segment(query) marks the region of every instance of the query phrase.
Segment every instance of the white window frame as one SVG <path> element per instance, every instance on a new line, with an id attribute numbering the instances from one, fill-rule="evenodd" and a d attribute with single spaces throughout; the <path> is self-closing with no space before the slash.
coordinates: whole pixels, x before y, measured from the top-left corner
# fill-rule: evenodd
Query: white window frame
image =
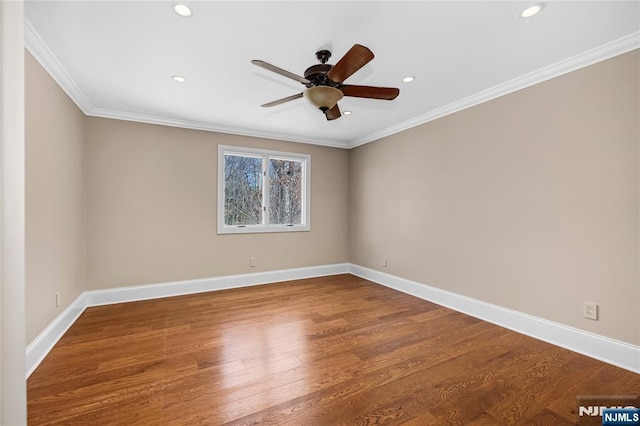
<path id="1" fill-rule="evenodd" d="M 225 145 L 218 145 L 218 170 L 217 177 L 218 181 L 217 212 L 217 234 L 236 234 L 257 233 L 310 231 L 311 187 L 310 183 L 311 171 L 311 156 L 306 154 L 292 153 Z M 302 205 L 301 224 L 288 225 L 268 224 L 268 213 L 266 209 L 268 202 L 269 174 L 263 175 L 263 223 L 259 225 L 225 225 L 224 220 L 225 186 L 225 155 L 235 155 L 262 157 L 263 165 L 263 171 L 268 170 L 268 160 L 272 158 L 279 159 L 289 159 L 302 162 Z"/>

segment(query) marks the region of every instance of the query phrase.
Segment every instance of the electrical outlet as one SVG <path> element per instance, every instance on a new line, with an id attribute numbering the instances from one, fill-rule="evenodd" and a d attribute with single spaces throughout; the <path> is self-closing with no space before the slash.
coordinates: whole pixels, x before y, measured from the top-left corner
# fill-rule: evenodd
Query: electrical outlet
<path id="1" fill-rule="evenodd" d="M 56 292 L 55 295 L 55 306 L 58 307 L 60 306 L 60 292 Z"/>
<path id="2" fill-rule="evenodd" d="M 387 259 L 388 258 L 384 257 L 382 258 L 382 262 L 381 262 L 383 267 L 387 267 Z"/>
<path id="3" fill-rule="evenodd" d="M 583 313 L 584 317 L 590 319 L 594 320 L 598 320 L 598 306 L 596 303 L 590 302 L 585 301 L 584 303 L 583 301 Z"/>
<path id="4" fill-rule="evenodd" d="M 255 257 L 251 257 L 250 260 L 250 267 L 256 267 L 256 259 Z"/>

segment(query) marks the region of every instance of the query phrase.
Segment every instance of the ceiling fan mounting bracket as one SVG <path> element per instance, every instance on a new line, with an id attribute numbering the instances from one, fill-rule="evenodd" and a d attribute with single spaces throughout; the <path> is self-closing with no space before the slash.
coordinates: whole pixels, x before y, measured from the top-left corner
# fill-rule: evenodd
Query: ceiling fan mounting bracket
<path id="1" fill-rule="evenodd" d="M 318 60 L 321 64 L 325 64 L 328 61 L 332 54 L 331 53 L 329 50 L 321 50 L 316 52 L 316 56 Z"/>

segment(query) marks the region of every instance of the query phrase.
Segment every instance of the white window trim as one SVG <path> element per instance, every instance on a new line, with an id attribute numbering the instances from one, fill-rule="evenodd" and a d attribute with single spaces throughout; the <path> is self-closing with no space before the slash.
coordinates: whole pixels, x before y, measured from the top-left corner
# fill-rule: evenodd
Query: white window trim
<path id="1" fill-rule="evenodd" d="M 217 177 L 218 181 L 217 212 L 217 234 L 236 234 L 282 232 L 289 232 L 310 231 L 311 186 L 310 182 L 311 172 L 311 156 L 306 154 L 292 153 L 251 148 L 223 145 L 218 145 L 218 170 Z M 259 156 L 264 158 L 271 157 L 301 161 L 303 162 L 302 224 L 293 225 L 273 225 L 269 224 L 253 225 L 225 225 L 224 220 L 224 215 L 225 189 L 224 160 L 225 154 L 234 154 Z M 263 205 L 266 205 L 267 190 L 263 190 Z M 263 182 L 264 188 L 268 188 L 268 175 Z M 263 210 L 263 217 L 267 214 Z"/>

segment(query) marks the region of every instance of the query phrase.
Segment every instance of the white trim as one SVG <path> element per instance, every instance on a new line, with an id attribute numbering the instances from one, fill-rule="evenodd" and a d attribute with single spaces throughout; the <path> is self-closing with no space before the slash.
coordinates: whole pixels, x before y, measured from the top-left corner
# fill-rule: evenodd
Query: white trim
<path id="1" fill-rule="evenodd" d="M 457 294 L 357 265 L 351 264 L 349 269 L 352 274 L 388 287 L 455 310 L 514 331 L 628 370 L 640 374 L 640 347 L 530 315 Z"/>
<path id="2" fill-rule="evenodd" d="M 221 290 L 293 280 L 349 273 L 349 263 L 335 264 L 247 274 L 217 277 L 197 280 L 189 280 L 109 289 L 84 292 L 29 344 L 26 349 L 26 369 L 28 378 L 58 341 L 87 307 L 129 302 Z"/>
<path id="3" fill-rule="evenodd" d="M 124 287 L 86 292 L 88 306 L 98 306 L 119 303 L 168 297 L 205 292 L 222 290 L 294 280 L 350 273 L 348 263 L 330 265 L 264 272 L 236 275 L 217 277 L 195 280 L 189 280 L 147 285 Z"/>
<path id="4" fill-rule="evenodd" d="M 26 383 L 23 378 L 25 373 L 24 347 L 25 343 L 25 275 L 26 271 L 25 204 L 25 73 L 24 66 L 25 56 L 23 39 L 24 1 L 0 1 L 0 425 L 23 425 L 27 423 Z"/>
<path id="5" fill-rule="evenodd" d="M 116 111 L 100 108 L 95 108 L 57 59 L 29 21 L 25 18 L 25 46 L 86 115 L 91 116 L 206 131 L 326 146 L 350 149 L 400 132 L 525 88 L 630 51 L 640 48 L 640 31 L 628 35 L 590 50 L 560 61 L 480 92 L 392 126 L 350 141 L 343 141 L 320 138 L 311 138 L 274 132 L 259 131 L 187 120 L 172 119 L 129 112 Z"/>
<path id="6" fill-rule="evenodd" d="M 640 48 L 640 30 L 606 44 L 558 62 L 482 91 L 463 99 L 454 102 L 413 118 L 349 142 L 348 148 L 353 148 L 406 130 L 480 104 L 568 73 L 631 51 Z"/>
<path id="7" fill-rule="evenodd" d="M 350 143 L 342 141 L 320 138 L 310 138 L 299 136 L 294 136 L 283 133 L 259 131 L 250 130 L 243 128 L 229 126 L 225 126 L 188 120 L 173 119 L 130 112 L 125 112 L 117 111 L 101 108 L 93 108 L 89 111 L 85 112 L 86 115 L 97 117 L 168 126 L 173 127 L 229 134 L 251 137 L 317 145 L 341 148 L 348 148 Z"/>
<path id="8" fill-rule="evenodd" d="M 25 16 L 24 23 L 24 42 L 27 49 L 38 61 L 57 83 L 82 111 L 84 114 L 88 114 L 93 108 L 92 104 L 70 75 L 50 50 L 39 34 L 27 18 Z"/>
<path id="9" fill-rule="evenodd" d="M 218 125 L 190 120 L 175 119 L 130 112 L 126 112 L 94 107 L 84 93 L 49 48 L 32 24 L 25 18 L 25 24 L 24 39 L 26 48 L 81 110 L 85 115 L 90 116 L 181 128 L 276 140 L 342 148 L 348 148 L 348 142 L 319 138 L 310 138 L 298 136 L 293 136 L 283 133 L 254 131 L 236 127 Z"/>
<path id="10" fill-rule="evenodd" d="M 84 311 L 88 307 L 86 293 L 83 293 L 77 298 L 40 333 L 26 348 L 26 376 L 28 378 L 59 340 Z"/>
<path id="11" fill-rule="evenodd" d="M 236 288 L 309 278 L 349 273 L 385 286 L 458 311 L 529 336 L 640 374 L 640 347 L 481 301 L 353 264 L 343 263 L 311 267 L 182 281 L 84 292 L 40 334 L 26 349 L 27 378 L 32 373 L 66 331 L 87 307 L 129 302 Z"/>
<path id="12" fill-rule="evenodd" d="M 218 145 L 217 202 L 217 216 L 216 221 L 218 234 L 236 234 L 310 231 L 311 207 L 311 155 L 305 154 L 275 151 L 244 147 L 224 145 Z M 225 196 L 225 157 L 227 155 L 247 156 L 261 159 L 263 173 L 268 170 L 268 159 L 289 159 L 302 163 L 303 186 L 302 191 L 302 223 L 293 225 L 269 224 L 266 209 L 262 213 L 262 223 L 258 225 L 247 225 L 239 226 L 225 225 L 224 220 Z M 270 188 L 269 181 L 269 174 L 265 173 L 262 183 L 263 190 L 262 199 L 262 206 L 268 206 L 269 191 L 263 188 Z"/>

